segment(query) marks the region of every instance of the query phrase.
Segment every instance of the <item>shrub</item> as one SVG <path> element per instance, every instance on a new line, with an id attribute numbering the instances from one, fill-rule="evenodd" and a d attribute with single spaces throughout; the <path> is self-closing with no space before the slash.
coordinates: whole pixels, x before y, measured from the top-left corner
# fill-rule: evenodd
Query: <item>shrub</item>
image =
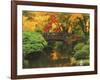
<path id="1" fill-rule="evenodd" d="M 47 43 L 41 33 L 37 32 L 31 32 L 25 31 L 27 32 L 23 32 L 23 53 L 25 54 L 29 54 L 35 52 L 42 51 L 45 46 L 47 46 Z"/>
<path id="2" fill-rule="evenodd" d="M 82 43 L 78 43 L 74 48 L 75 53 L 74 56 L 76 60 L 89 59 L 89 44 Z"/>

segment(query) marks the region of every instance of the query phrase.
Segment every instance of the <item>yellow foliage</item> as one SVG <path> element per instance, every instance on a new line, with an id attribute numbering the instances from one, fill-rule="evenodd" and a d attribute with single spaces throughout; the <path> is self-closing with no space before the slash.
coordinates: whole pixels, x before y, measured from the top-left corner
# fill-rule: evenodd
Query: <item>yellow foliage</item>
<path id="1" fill-rule="evenodd" d="M 30 11 L 28 16 L 26 17 L 27 16 L 23 15 L 23 29 L 24 31 L 28 30 L 31 31 L 35 31 L 37 27 L 38 27 L 42 32 L 44 28 L 50 21 L 50 16 L 53 15 L 57 17 L 59 17 L 59 13 L 47 12 L 41 12 L 43 11 L 38 12 L 34 12 Z M 70 33 L 73 31 L 71 30 L 75 27 L 74 23 L 75 25 L 78 21 L 78 19 L 79 17 L 82 21 L 84 19 L 83 16 L 83 14 L 81 13 L 71 13 L 69 19 L 68 18 L 69 23 L 65 23 L 67 24 L 66 28 L 67 26 L 67 32 Z M 55 31 L 53 30 L 55 29 L 60 26 L 58 25 L 63 23 L 59 23 L 59 21 L 55 23 L 52 23 L 51 25 L 52 27 L 50 31 L 51 32 Z M 87 33 L 88 32 L 90 27 L 88 26 L 90 26 L 89 19 L 86 24 L 86 28 L 84 29 Z M 67 17 L 68 17 L 68 14 L 63 15 Z M 62 28 L 63 27 L 60 27 L 61 31 L 63 31 Z M 31 18 L 31 19 L 28 18 L 32 17 Z"/>
<path id="2" fill-rule="evenodd" d="M 78 23 L 78 18 L 83 19 L 83 15 L 79 13 L 73 13 L 71 14 L 70 15 L 69 22 L 67 26 L 69 26 L 68 29 L 68 33 L 71 33 L 72 32 L 72 28 L 76 27 L 74 25 L 77 21 Z"/>
<path id="3" fill-rule="evenodd" d="M 23 30 L 25 31 L 29 30 L 30 31 L 34 31 L 35 27 L 36 29 L 37 22 L 34 21 L 34 22 L 27 19 L 27 17 L 23 16 Z"/>
<path id="4" fill-rule="evenodd" d="M 72 29 L 71 25 L 70 27 L 69 25 L 68 32 L 69 33 L 71 33 Z"/>
<path id="5" fill-rule="evenodd" d="M 86 23 L 86 32 L 89 32 L 90 26 L 90 24 L 89 19 Z"/>
<path id="6" fill-rule="evenodd" d="M 79 13 L 73 13 L 75 14 L 71 14 L 71 16 L 69 20 L 72 22 L 74 22 L 78 19 L 76 18 L 80 18 L 83 19 L 83 15 Z"/>
<path id="7" fill-rule="evenodd" d="M 23 30 L 25 31 L 26 30 L 35 31 L 36 27 L 38 27 L 42 30 L 44 27 L 46 23 L 49 18 L 49 15 L 44 15 L 47 13 L 43 12 L 30 12 L 31 14 L 32 20 L 28 20 L 28 17 L 27 17 L 23 15 Z M 35 13 L 35 17 L 34 15 Z"/>

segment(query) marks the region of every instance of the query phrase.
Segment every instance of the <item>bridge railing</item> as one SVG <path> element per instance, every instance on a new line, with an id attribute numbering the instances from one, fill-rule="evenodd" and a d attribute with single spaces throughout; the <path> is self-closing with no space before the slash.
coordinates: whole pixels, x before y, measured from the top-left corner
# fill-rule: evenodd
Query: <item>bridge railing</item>
<path id="1" fill-rule="evenodd" d="M 45 32 L 47 33 L 43 33 L 44 38 L 49 41 L 49 40 L 58 41 L 64 41 L 66 39 L 67 35 L 65 32 Z"/>

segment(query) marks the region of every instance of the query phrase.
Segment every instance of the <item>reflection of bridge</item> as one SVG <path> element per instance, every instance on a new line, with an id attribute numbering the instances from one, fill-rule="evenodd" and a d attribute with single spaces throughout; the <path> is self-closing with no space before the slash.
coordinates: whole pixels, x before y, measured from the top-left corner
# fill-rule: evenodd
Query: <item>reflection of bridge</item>
<path id="1" fill-rule="evenodd" d="M 49 40 L 58 41 L 64 41 L 66 39 L 67 35 L 65 32 L 46 32 L 48 33 L 44 33 L 43 35 L 45 39 L 49 41 Z"/>

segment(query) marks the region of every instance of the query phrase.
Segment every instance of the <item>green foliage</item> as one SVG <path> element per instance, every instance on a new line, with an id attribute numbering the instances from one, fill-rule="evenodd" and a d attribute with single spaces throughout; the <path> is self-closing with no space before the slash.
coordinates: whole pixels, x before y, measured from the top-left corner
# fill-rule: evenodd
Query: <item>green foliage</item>
<path id="1" fill-rule="evenodd" d="M 85 50 L 86 51 L 82 50 L 79 50 L 79 52 L 78 50 L 74 56 L 77 60 L 80 59 L 80 60 L 83 59 L 87 58 L 87 51 Z"/>
<path id="2" fill-rule="evenodd" d="M 74 56 L 76 59 L 77 60 L 85 59 L 89 59 L 89 44 L 82 43 L 78 43 L 74 48 L 75 53 Z"/>
<path id="3" fill-rule="evenodd" d="M 81 49 L 84 45 L 84 43 L 78 43 L 74 48 L 75 51 L 77 51 Z"/>
<path id="4" fill-rule="evenodd" d="M 41 34 L 42 33 L 36 32 L 23 32 L 23 53 L 26 54 L 27 54 L 38 51 L 42 51 L 42 50 L 46 45 L 47 47 L 47 43 Z"/>
<path id="5" fill-rule="evenodd" d="M 86 65 L 84 66 L 89 65 L 89 60 L 84 60 L 83 63 L 83 65 Z"/>
<path id="6" fill-rule="evenodd" d="M 76 64 L 79 65 L 80 65 L 80 62 L 81 61 L 82 62 L 81 65 L 87 66 L 88 64 L 89 66 L 89 59 L 87 59 L 83 60 L 77 60 Z"/>

